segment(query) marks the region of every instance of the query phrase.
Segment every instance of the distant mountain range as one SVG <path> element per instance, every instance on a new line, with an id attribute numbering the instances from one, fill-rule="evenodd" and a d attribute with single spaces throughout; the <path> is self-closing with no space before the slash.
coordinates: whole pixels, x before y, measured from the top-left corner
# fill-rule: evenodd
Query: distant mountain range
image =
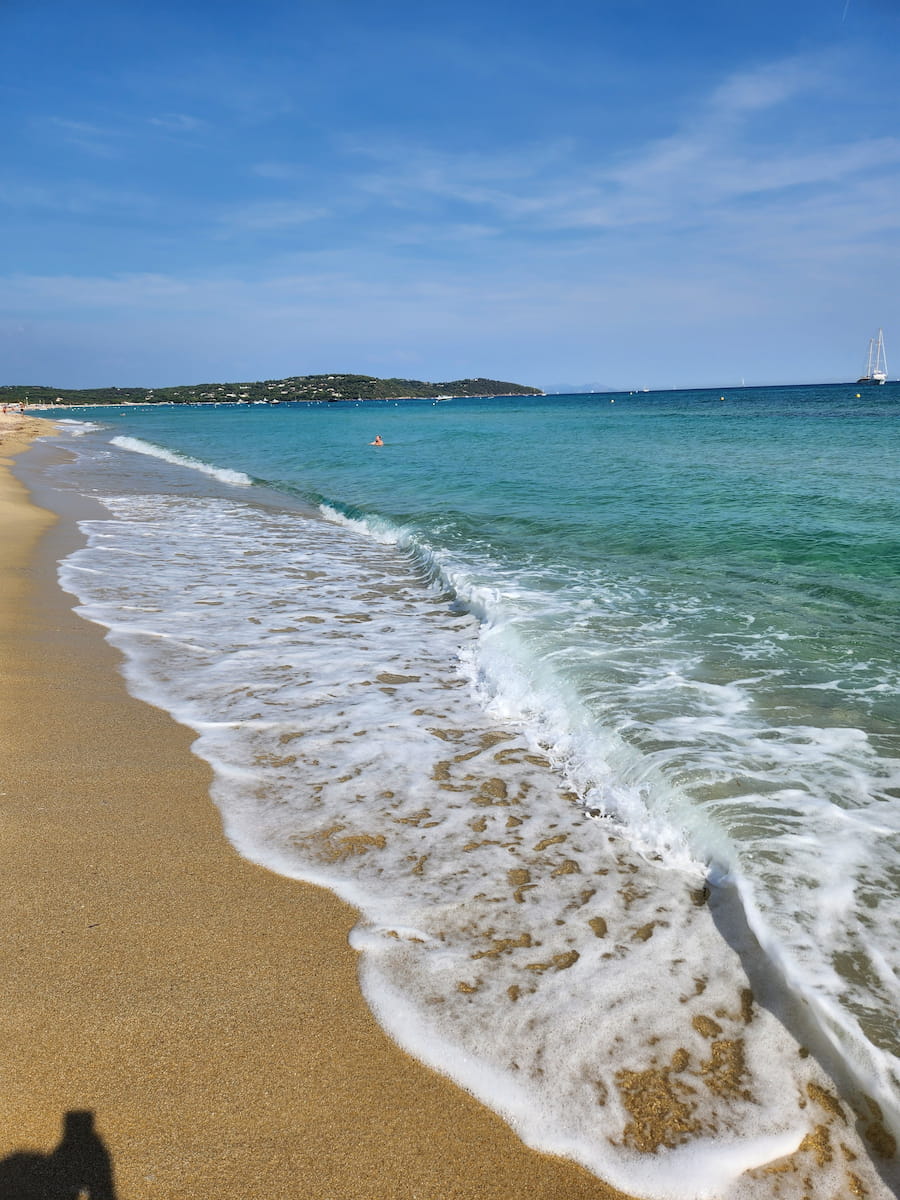
<path id="1" fill-rule="evenodd" d="M 607 393 L 619 390 L 601 382 L 579 384 L 563 383 L 548 385 L 545 389 L 545 394 L 552 395 L 571 395 L 589 393 Z"/>
<path id="2" fill-rule="evenodd" d="M 43 386 L 0 385 L 0 403 L 17 403 L 82 405 L 89 404 L 160 403 L 184 404 L 233 402 L 274 403 L 297 401 L 331 402 L 353 400 L 518 395 L 543 395 L 542 389 L 497 380 L 474 378 L 437 383 L 397 378 L 382 379 L 364 375 L 337 374 L 300 376 L 246 383 L 218 383 L 148 389 L 139 387 L 121 388 L 68 389 Z"/>

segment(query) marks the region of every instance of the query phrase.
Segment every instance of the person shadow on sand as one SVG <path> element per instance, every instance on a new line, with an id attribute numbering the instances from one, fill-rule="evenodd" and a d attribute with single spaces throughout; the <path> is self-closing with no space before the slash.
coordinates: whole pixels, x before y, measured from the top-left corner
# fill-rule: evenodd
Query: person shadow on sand
<path id="1" fill-rule="evenodd" d="M 75 1110 L 65 1113 L 62 1137 L 57 1147 L 49 1154 L 27 1151 L 17 1152 L 0 1161 L 0 1200 L 116 1200 L 111 1159 L 104 1143 L 94 1128 L 94 1115 L 92 1111 Z"/>

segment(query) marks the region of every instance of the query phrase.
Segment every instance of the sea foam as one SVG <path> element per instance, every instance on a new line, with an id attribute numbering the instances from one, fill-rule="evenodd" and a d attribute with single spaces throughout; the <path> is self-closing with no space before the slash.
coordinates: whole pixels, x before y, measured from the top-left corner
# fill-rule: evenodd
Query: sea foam
<path id="1" fill-rule="evenodd" d="M 53 416 L 52 419 L 68 437 L 81 437 L 99 430 L 104 427 L 100 424 L 95 422 L 84 420 L 75 420 Z"/>
<path id="2" fill-rule="evenodd" d="M 253 481 L 245 473 L 227 468 L 217 467 L 185 455 L 174 452 L 137 438 L 126 436 L 116 436 L 111 439 L 111 443 L 125 450 L 150 456 L 209 475 L 225 483 L 237 486 L 250 486 Z"/>
<path id="3" fill-rule="evenodd" d="M 811 1172 L 825 1196 L 864 1187 L 871 1197 L 887 1195 L 831 1082 L 773 1014 L 774 994 L 754 996 L 739 955 L 753 946 L 729 944 L 719 931 L 728 913 L 706 906 L 699 862 L 636 847 L 613 803 L 594 807 L 578 778 L 577 723 L 548 755 L 547 725 L 529 725 L 524 663 L 514 663 L 515 690 L 497 685 L 515 628 L 498 619 L 494 666 L 484 625 L 422 572 L 421 552 L 362 536 L 359 529 L 224 499 L 107 496 L 112 519 L 84 523 L 89 545 L 63 561 L 60 579 L 123 652 L 129 688 L 198 732 L 194 750 L 210 763 L 227 834 L 243 854 L 287 875 L 328 886 L 358 907 L 362 917 L 353 934 L 366 998 L 392 1037 L 500 1111 L 530 1145 L 569 1156 L 633 1194 L 675 1200 L 703 1197 L 802 1197 Z M 590 768 L 595 790 L 614 799 L 620 787 L 614 762 L 596 760 Z M 613 758 L 621 739 L 592 748 Z M 500 584 L 483 602 L 496 615 Z"/>
<path id="4" fill-rule="evenodd" d="M 900 986 L 886 959 L 885 947 L 900 955 L 895 896 L 900 810 L 892 798 L 900 786 L 900 759 L 880 753 L 863 729 L 801 724 L 769 696 L 782 657 L 782 635 L 769 627 L 747 636 L 744 614 L 727 612 L 711 598 L 663 591 L 648 605 L 646 589 L 612 581 L 599 571 L 572 572 L 560 589 L 560 571 L 544 572 L 531 565 L 513 570 L 406 539 L 480 622 L 477 639 L 462 651 L 482 705 L 490 714 L 526 729 L 584 803 L 606 815 L 641 852 L 734 888 L 773 976 L 777 977 L 804 1038 L 820 1052 L 843 1083 L 876 1101 L 895 1136 L 900 1135 L 900 1045 L 893 1016 L 900 1001 Z M 728 650 L 746 663 L 742 676 L 714 679 L 692 644 L 680 645 L 679 624 L 706 612 L 714 639 L 734 641 Z M 897 672 L 887 670 L 877 696 L 898 693 Z"/>

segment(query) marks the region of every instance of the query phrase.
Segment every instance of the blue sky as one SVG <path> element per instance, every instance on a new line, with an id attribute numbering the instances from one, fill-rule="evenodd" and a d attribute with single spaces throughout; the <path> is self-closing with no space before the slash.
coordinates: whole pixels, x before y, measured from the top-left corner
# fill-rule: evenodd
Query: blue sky
<path id="1" fill-rule="evenodd" d="M 897 0 L 760 0 L 755 4 L 667 0 L 564 0 L 534 8 L 501 0 L 432 5 L 401 0 L 181 1 L 0 0 L 0 130 L 0 382 L 78 386 L 175 384 L 343 371 L 441 380 L 480 375 L 555 389 L 569 384 L 616 388 L 711 386 L 852 379 L 862 370 L 868 337 L 884 326 L 891 377 L 900 373 L 900 11 Z"/>

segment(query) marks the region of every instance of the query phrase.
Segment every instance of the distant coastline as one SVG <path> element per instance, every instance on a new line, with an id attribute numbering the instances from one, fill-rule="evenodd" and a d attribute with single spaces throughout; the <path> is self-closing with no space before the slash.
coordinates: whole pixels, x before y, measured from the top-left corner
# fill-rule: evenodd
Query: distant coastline
<path id="1" fill-rule="evenodd" d="M 58 388 L 42 385 L 0 385 L 0 403 L 47 407 L 137 404 L 181 404 L 228 403 L 273 404 L 297 402 L 334 402 L 376 399 L 448 399 L 465 397 L 543 395 L 542 389 L 510 382 L 477 377 L 437 383 L 401 378 L 380 378 L 362 375 L 335 374 L 299 376 L 244 383 L 214 383 L 157 388 L 135 387 L 115 387 L 80 389 Z"/>

